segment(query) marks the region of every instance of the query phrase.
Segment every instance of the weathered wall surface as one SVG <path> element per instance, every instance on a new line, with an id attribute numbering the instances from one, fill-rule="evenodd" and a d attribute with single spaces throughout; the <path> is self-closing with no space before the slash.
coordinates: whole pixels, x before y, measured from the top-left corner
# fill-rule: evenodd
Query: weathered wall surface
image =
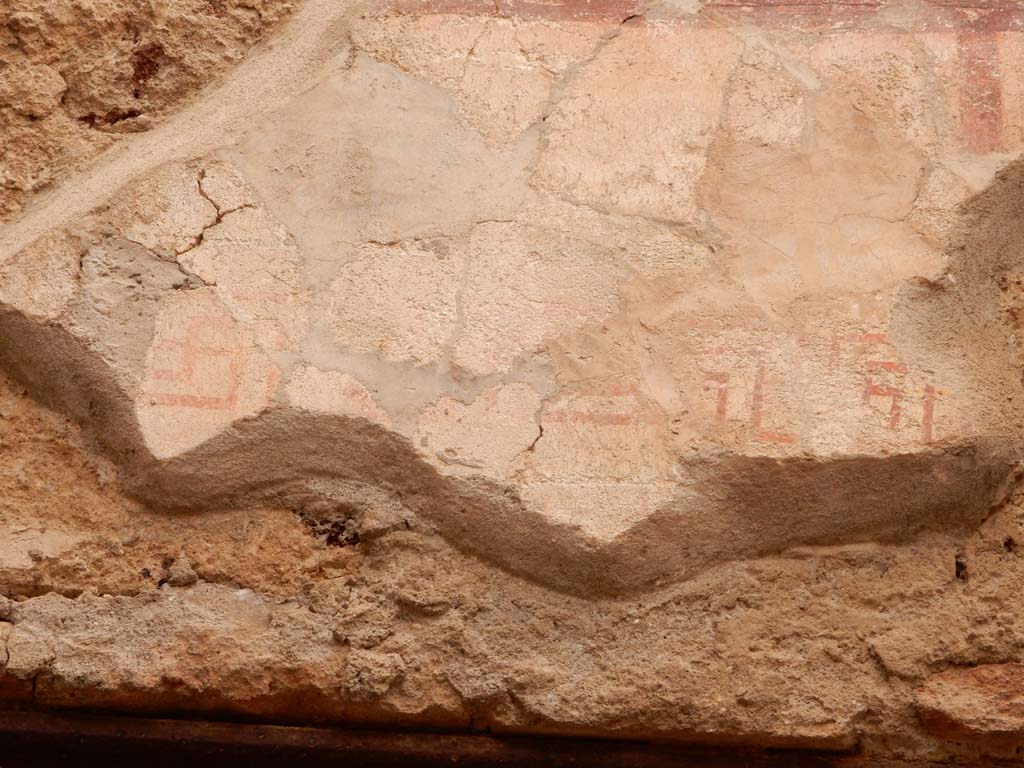
<path id="1" fill-rule="evenodd" d="M 1016 491 L 1024 412 L 1019 326 L 1024 308 L 1024 5 L 1006 1 L 550 3 L 400 2 L 352 4 L 307 0 L 259 46 L 248 48 L 289 10 L 288 4 L 61 4 L 11 13 L 0 84 L 7 223 L 0 231 L 0 451 L 0 693 L 36 703 L 727 741 L 868 751 L 914 757 L 1017 753 L 1024 719 L 1014 698 L 1022 680 L 1021 523 Z M 86 45 L 104 45 L 105 59 L 72 44 L 80 15 L 104 21 Z M 30 199 L 30 178 L 59 182 Z"/>
<path id="2" fill-rule="evenodd" d="M 153 3 L 140 0 L 60 0 L 42 3 L 31 0 L 7 0 L 0 9 L 0 136 L 4 137 L 0 166 L 0 221 L 12 218 L 32 193 L 66 177 L 75 167 L 127 135 L 145 130 L 236 61 L 291 9 L 289 0 L 258 0 L 242 3 L 231 0 L 179 0 Z"/>

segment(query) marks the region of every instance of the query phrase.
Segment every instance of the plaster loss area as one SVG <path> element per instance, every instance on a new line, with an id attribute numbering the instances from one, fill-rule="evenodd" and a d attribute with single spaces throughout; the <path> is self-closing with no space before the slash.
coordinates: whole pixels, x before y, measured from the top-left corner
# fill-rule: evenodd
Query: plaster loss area
<path id="1" fill-rule="evenodd" d="M 0 702 L 325 722 L 722 742 L 930 760 L 1015 756 L 1024 744 L 1024 718 L 1017 703 L 1024 678 L 1023 535 L 1018 482 L 1024 435 L 1024 5 L 1008 0 L 598 2 L 219 2 L 213 10 L 169 0 L 136 9 L 106 0 L 50 1 L 0 16 L 0 215 L 0 692 Z M 128 25 L 133 33 L 87 68 L 70 52 L 91 41 L 86 18 Z"/>

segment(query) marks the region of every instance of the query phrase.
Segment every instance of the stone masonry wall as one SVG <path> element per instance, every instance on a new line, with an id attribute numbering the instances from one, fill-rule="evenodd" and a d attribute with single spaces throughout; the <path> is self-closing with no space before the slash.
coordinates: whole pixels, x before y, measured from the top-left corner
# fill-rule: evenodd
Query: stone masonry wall
<path id="1" fill-rule="evenodd" d="M 1024 3 L 1008 0 L 559 0 L 437 1 L 15 0 L 0 13 L 0 704 L 218 716 L 651 738 L 840 750 L 911 759 L 1016 757 L 1024 747 L 1024 516 L 1018 482 L 1024 426 Z"/>

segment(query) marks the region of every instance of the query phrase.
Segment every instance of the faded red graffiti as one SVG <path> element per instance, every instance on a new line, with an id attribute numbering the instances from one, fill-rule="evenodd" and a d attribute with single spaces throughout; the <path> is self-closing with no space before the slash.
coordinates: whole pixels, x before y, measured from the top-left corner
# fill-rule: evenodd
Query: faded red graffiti
<path id="1" fill-rule="evenodd" d="M 717 422 L 724 423 L 727 418 L 729 391 L 729 374 L 722 372 L 709 372 L 705 374 L 705 381 L 713 383 L 717 392 L 716 397 L 716 413 L 715 417 Z"/>
<path id="2" fill-rule="evenodd" d="M 630 19 L 639 24 L 645 23 L 644 4 L 638 0 L 433 0 L 380 0 L 378 7 L 382 14 L 411 15 L 449 14 L 561 21 L 618 22 Z M 698 14 L 682 13 L 679 18 L 688 22 L 725 21 L 740 21 L 805 30 L 826 27 L 842 27 L 866 22 L 890 4 L 884 0 L 723 0 L 706 0 Z M 1016 0 L 925 0 L 933 9 L 907 19 L 901 29 L 911 32 L 969 31 L 979 33 L 1024 30 L 1024 5 Z M 659 19 L 666 19 L 666 8 L 654 10 Z"/>
<path id="3" fill-rule="evenodd" d="M 832 339 L 830 359 L 830 365 L 834 370 L 839 364 L 840 356 L 844 346 L 849 344 L 856 345 L 889 345 L 888 335 L 883 332 L 869 332 L 867 333 L 848 333 L 843 335 L 833 334 Z"/>
<path id="4" fill-rule="evenodd" d="M 863 399 L 866 404 L 870 403 L 871 397 L 882 397 L 891 398 L 890 414 L 889 421 L 889 429 L 896 430 L 899 426 L 902 410 L 900 405 L 900 401 L 903 396 L 903 390 L 890 385 L 883 385 L 874 383 L 871 379 L 867 379 L 863 393 Z"/>
<path id="5" fill-rule="evenodd" d="M 904 413 L 904 407 L 908 394 L 904 388 L 891 384 L 879 383 L 872 378 L 872 374 L 894 374 L 902 376 L 910 373 L 910 368 L 906 363 L 897 360 L 869 359 L 863 363 L 866 370 L 862 398 L 864 403 L 869 403 L 873 397 L 890 398 L 888 426 L 889 430 L 896 430 L 900 427 Z M 888 346 L 890 342 L 887 334 L 879 332 L 854 333 L 833 336 L 831 361 L 833 369 L 837 366 L 842 348 L 847 344 L 870 346 Z M 923 409 L 921 423 L 921 443 L 932 443 L 934 430 L 936 389 L 930 383 L 924 389 Z"/>
<path id="6" fill-rule="evenodd" d="M 960 102 L 960 123 L 962 140 L 966 149 L 976 153 L 985 153 L 997 150 L 1001 145 L 1003 121 L 1003 100 L 1002 85 L 999 67 L 999 47 L 996 33 L 965 31 L 957 36 L 957 52 L 959 67 L 963 74 Z"/>
<path id="7" fill-rule="evenodd" d="M 908 366 L 904 363 L 893 361 L 869 360 L 864 363 L 869 370 L 882 371 L 887 371 L 897 373 L 908 373 Z"/>
<path id="8" fill-rule="evenodd" d="M 881 0 L 845 0 L 839 3 L 828 0 L 709 0 L 704 6 L 704 13 L 721 21 L 745 21 L 777 27 L 785 26 L 797 29 L 842 28 L 866 22 L 890 4 Z M 917 15 L 901 28 L 909 33 L 970 31 L 980 33 L 989 33 L 1024 30 L 1024 5 L 1016 0 L 926 0 L 931 10 Z"/>
<path id="9" fill-rule="evenodd" d="M 568 22 L 577 21 L 619 23 L 637 13 L 638 9 L 637 0 L 572 0 L 568 2 L 546 2 L 535 0 L 389 0 L 382 4 L 384 12 L 400 15 L 456 14 L 462 15 L 545 20 Z"/>
<path id="10" fill-rule="evenodd" d="M 648 409 L 641 408 L 631 409 L 627 403 L 624 410 L 602 411 L 597 408 L 592 409 L 578 408 L 560 408 L 547 412 L 544 417 L 544 422 L 578 425 L 613 426 L 619 427 L 632 425 L 661 423 L 660 419 Z M 599 398 L 633 398 L 638 391 L 636 385 L 631 383 L 614 382 L 607 385 Z"/>
<path id="11" fill-rule="evenodd" d="M 922 419 L 922 434 L 921 441 L 926 444 L 933 442 L 933 432 L 936 392 L 936 388 L 930 385 L 925 387 L 924 409 Z"/>
<path id="12" fill-rule="evenodd" d="M 543 419 L 548 422 L 582 425 L 615 426 L 625 426 L 643 423 L 657 423 L 653 418 L 639 414 L 629 413 L 603 413 L 594 411 L 576 410 L 556 410 L 548 413 Z"/>
<path id="13" fill-rule="evenodd" d="M 174 368 L 155 368 L 148 372 L 144 393 L 154 405 L 171 406 L 221 411 L 234 409 L 237 405 L 239 389 L 241 385 L 242 363 L 241 349 L 198 342 L 204 332 L 226 326 L 230 332 L 234 328 L 232 320 L 214 316 L 199 316 L 191 319 L 187 327 L 184 341 L 162 340 L 155 345 L 155 350 L 167 350 L 179 356 L 180 364 Z M 226 361 L 226 391 L 219 395 L 199 394 L 200 382 L 196 381 L 196 366 L 204 358 Z M 154 391 L 153 382 L 164 382 L 182 385 L 185 392 Z"/>
<path id="14" fill-rule="evenodd" d="M 796 443 L 797 437 L 790 433 L 770 430 L 763 428 L 765 417 L 765 384 L 766 370 L 763 362 L 759 362 L 756 373 L 752 397 L 751 418 L 751 425 L 754 431 L 754 439 L 759 441 L 786 444 Z"/>
<path id="15" fill-rule="evenodd" d="M 948 33 L 956 35 L 960 87 L 959 122 L 963 146 L 971 152 L 986 153 L 998 150 L 1002 142 L 1004 99 L 999 64 L 999 33 L 1024 31 L 1024 4 L 1015 0 L 927 0 L 930 10 L 911 17 L 900 33 Z M 693 24 L 752 24 L 801 30 L 838 29 L 863 25 L 889 4 L 878 0 L 711 0 L 707 0 L 699 14 L 681 14 L 678 20 Z M 639 0 L 565 0 L 550 2 L 539 0 L 387 0 L 380 5 L 384 14 L 413 15 L 449 14 L 573 22 L 620 23 L 628 19 L 635 24 L 647 23 Z M 672 12 L 660 9 L 655 12 L 661 22 L 672 18 Z"/>

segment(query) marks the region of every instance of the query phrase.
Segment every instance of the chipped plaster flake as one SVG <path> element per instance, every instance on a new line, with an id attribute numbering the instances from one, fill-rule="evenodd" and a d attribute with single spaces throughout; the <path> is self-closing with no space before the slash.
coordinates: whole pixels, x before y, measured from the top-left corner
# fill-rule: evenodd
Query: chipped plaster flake
<path id="1" fill-rule="evenodd" d="M 472 258 L 468 266 L 462 298 L 463 316 L 462 328 L 454 343 L 453 362 L 477 375 L 506 373 L 517 358 L 540 350 L 547 339 L 568 333 L 590 321 L 598 321 L 611 313 L 625 272 L 608 251 L 593 245 L 577 250 L 575 243 L 546 228 L 493 224 L 475 228 L 468 245 Z"/>
<path id="2" fill-rule="evenodd" d="M 626 26 L 568 83 L 545 128 L 548 144 L 535 173 L 535 182 L 547 190 L 561 190 L 571 198 L 609 210 L 684 224 L 697 224 L 697 191 L 721 107 L 721 90 L 741 50 L 735 39 L 726 33 L 682 29 L 667 33 Z M 634 79 L 637 71 L 644 71 L 644 87 L 635 88 Z M 688 44 L 697 34 L 702 44 Z"/>
<path id="3" fill-rule="evenodd" d="M 236 317 L 254 329 L 258 344 L 269 350 L 281 350 L 298 344 L 307 330 L 309 291 L 301 286 L 304 279 L 301 256 L 282 228 L 260 208 L 241 207 L 219 214 L 219 223 L 204 231 L 202 242 L 178 259 L 187 271 L 196 275 L 207 285 L 214 286 L 220 298 Z"/>
<path id="4" fill-rule="evenodd" d="M 72 550 L 84 540 L 82 536 L 55 529 L 44 530 L 22 526 L 2 525 L 0 529 L 0 569 L 30 569 L 37 562 L 45 558 L 57 557 Z"/>
<path id="5" fill-rule="evenodd" d="M 377 352 L 388 360 L 409 361 L 420 366 L 440 361 L 456 323 L 458 282 L 465 258 L 464 254 L 453 252 L 442 242 L 435 244 L 414 242 L 395 245 L 368 244 L 360 249 L 361 255 L 344 266 L 342 274 L 330 285 L 325 315 L 340 346 L 360 352 Z"/>
<path id="6" fill-rule="evenodd" d="M 575 478 L 571 480 L 529 483 L 523 485 L 523 497 L 531 507 L 542 511 L 556 523 L 578 530 L 594 544 L 607 545 L 656 512 L 665 508 L 679 493 L 678 485 L 671 482 L 638 482 L 594 481 Z"/>
<path id="7" fill-rule="evenodd" d="M 198 174 L 190 169 L 179 166 L 172 166 L 159 172 L 153 183 L 143 193 L 138 210 L 135 221 L 124 232 L 125 237 L 140 244 L 163 258 L 173 258 L 195 246 L 208 226 L 216 221 L 218 211 L 211 201 L 201 193 Z"/>
<path id="8" fill-rule="evenodd" d="M 392 427 L 390 418 L 376 403 L 371 393 L 353 376 L 335 371 L 323 371 L 311 366 L 303 366 L 290 374 L 286 389 L 289 405 L 307 410 L 363 418 L 387 428 Z"/>
<path id="9" fill-rule="evenodd" d="M 542 402 L 535 389 L 523 384 L 512 384 L 484 391 L 468 405 L 448 397 L 442 398 L 422 412 L 414 440 L 428 459 L 446 473 L 459 474 L 482 474 L 492 478 L 509 479 L 515 469 L 515 462 L 524 452 L 532 449 L 538 438 L 536 414 Z"/>
<path id="10" fill-rule="evenodd" d="M 73 238 L 62 232 L 53 232 L 42 236 L 20 252 L 5 262 L 0 262 L 0 303 L 9 306 L 18 306 L 20 311 L 43 320 L 54 320 L 63 314 L 72 302 L 77 292 L 82 248 Z"/>
<path id="11" fill-rule="evenodd" d="M 568 70 L 586 59 L 608 32 L 604 26 L 591 24 L 557 26 L 535 21 L 484 19 L 444 16 L 406 17 L 361 20 L 355 27 L 354 34 L 357 44 L 377 59 L 388 62 L 443 89 L 452 96 L 464 121 L 490 140 L 500 144 L 516 140 L 529 127 L 539 123 L 547 114 L 554 89 Z"/>
<path id="12" fill-rule="evenodd" d="M 226 212 L 235 211 L 256 204 L 256 196 L 237 169 L 229 163 L 219 161 L 205 165 L 198 175 L 198 186 L 201 194 L 214 205 L 219 215 L 223 217 Z"/>

